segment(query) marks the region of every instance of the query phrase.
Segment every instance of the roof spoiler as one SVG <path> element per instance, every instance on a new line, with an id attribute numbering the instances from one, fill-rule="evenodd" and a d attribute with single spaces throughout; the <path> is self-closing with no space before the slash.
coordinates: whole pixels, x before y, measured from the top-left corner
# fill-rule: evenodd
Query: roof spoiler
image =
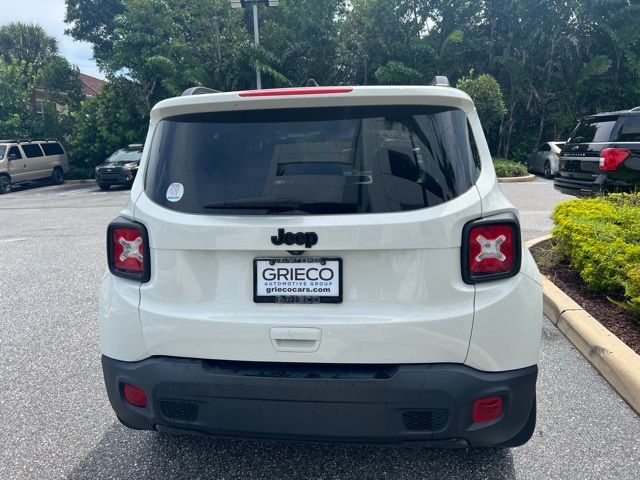
<path id="1" fill-rule="evenodd" d="M 197 87 L 192 87 L 187 89 L 183 92 L 181 96 L 188 96 L 206 94 L 217 93 L 221 93 L 220 91 L 212 89 L 206 87 L 196 86 Z"/>
<path id="2" fill-rule="evenodd" d="M 442 86 L 449 87 L 451 86 L 447 77 L 445 76 L 438 75 L 433 78 L 433 79 L 430 85 L 433 86 Z"/>

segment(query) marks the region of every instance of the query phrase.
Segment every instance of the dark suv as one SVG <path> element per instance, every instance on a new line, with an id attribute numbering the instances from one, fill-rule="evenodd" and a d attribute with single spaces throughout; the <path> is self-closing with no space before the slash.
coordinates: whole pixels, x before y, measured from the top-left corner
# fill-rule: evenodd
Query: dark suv
<path id="1" fill-rule="evenodd" d="M 137 173 L 142 156 L 143 144 L 132 144 L 127 147 L 118 150 L 111 155 L 103 164 L 99 165 L 95 168 L 96 182 L 101 190 L 109 190 L 111 186 L 121 185 L 128 186 L 132 185 Z"/>
<path id="2" fill-rule="evenodd" d="M 583 118 L 571 134 L 561 153 L 559 171 L 554 183 L 554 187 L 564 193 L 576 196 L 589 196 L 600 193 L 623 192 L 635 191 L 640 188 L 640 107 L 631 110 L 603 113 Z"/>

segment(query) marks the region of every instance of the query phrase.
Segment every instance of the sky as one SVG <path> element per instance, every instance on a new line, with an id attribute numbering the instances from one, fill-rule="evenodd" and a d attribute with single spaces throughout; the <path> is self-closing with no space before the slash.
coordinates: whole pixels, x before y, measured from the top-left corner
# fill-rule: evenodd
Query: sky
<path id="1" fill-rule="evenodd" d="M 64 22 L 65 0 L 0 0 L 0 11 L 2 15 L 1 24 L 17 21 L 40 24 L 45 29 L 49 35 L 54 36 L 58 41 L 60 53 L 71 63 L 78 66 L 81 72 L 90 75 L 104 79 L 104 74 L 98 70 L 95 62 L 92 58 L 92 50 L 91 45 L 85 42 L 74 41 L 71 37 L 63 34 L 66 27 Z"/>

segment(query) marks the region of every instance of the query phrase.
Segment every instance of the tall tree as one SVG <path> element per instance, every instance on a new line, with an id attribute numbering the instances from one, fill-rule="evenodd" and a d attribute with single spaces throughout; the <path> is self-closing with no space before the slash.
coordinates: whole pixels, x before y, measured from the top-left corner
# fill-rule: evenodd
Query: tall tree
<path id="1" fill-rule="evenodd" d="M 10 64 L 0 60 L 0 137 L 27 137 L 31 135 L 31 127 L 34 116 L 31 100 L 31 94 L 34 88 L 32 67 L 25 62 L 12 61 Z"/>
<path id="2" fill-rule="evenodd" d="M 110 55 L 115 39 L 115 17 L 125 12 L 124 0 L 65 0 L 66 6 L 65 20 L 70 26 L 65 32 L 77 40 L 87 41 L 93 45 L 94 57 L 99 64 Z"/>
<path id="3" fill-rule="evenodd" d="M 68 136 L 67 148 L 70 156 L 73 160 L 76 167 L 83 168 L 92 173 L 92 168 L 101 163 L 115 150 L 131 143 L 140 143 L 144 141 L 147 126 L 145 121 L 147 112 L 146 105 L 142 105 L 135 100 L 142 98 L 140 85 L 124 78 L 117 78 L 108 83 L 98 97 L 83 100 L 80 109 L 72 114 L 74 125 L 73 132 Z"/>
<path id="4" fill-rule="evenodd" d="M 579 116 L 598 111 L 639 106 L 640 102 L 640 5 L 637 0 L 381 0 L 282 0 L 277 8 L 260 7 L 261 45 L 253 45 L 251 9 L 232 10 L 226 0 L 66 0 L 69 31 L 76 39 L 92 41 L 97 62 L 113 77 L 125 77 L 137 84 L 145 108 L 192 85 L 207 85 L 224 91 L 254 87 L 256 66 L 262 71 L 265 87 L 301 85 L 313 77 L 321 84 L 427 84 L 435 74 L 448 75 L 453 85 L 473 70 L 477 75 L 488 74 L 496 79 L 501 88 L 506 110 L 500 121 L 486 132 L 493 152 L 519 159 L 538 142 L 564 139 Z"/>
<path id="5" fill-rule="evenodd" d="M 79 106 L 81 95 L 81 84 L 77 67 L 73 67 L 67 60 L 58 53 L 57 41 L 46 33 L 41 26 L 15 22 L 0 26 L 0 65 L 2 72 L 0 79 L 2 94 L 0 113 L 0 136 L 26 136 L 34 138 L 62 138 L 71 129 L 71 122 L 68 113 Z M 34 115 L 36 97 L 45 100 L 41 114 Z"/>
<path id="6" fill-rule="evenodd" d="M 312 78 L 322 85 L 339 83 L 339 76 L 336 68 L 336 56 L 338 41 L 338 25 L 335 20 L 341 2 L 337 0 L 283 0 L 277 8 L 261 8 L 260 14 L 261 22 L 260 30 L 262 49 L 268 53 L 267 61 L 260 64 L 267 76 L 267 85 L 273 86 L 292 85 L 305 85 L 308 79 Z"/>
<path id="7" fill-rule="evenodd" d="M 57 40 L 46 33 L 46 32 L 41 26 L 33 24 L 27 24 L 19 22 L 11 22 L 0 27 L 0 54 L 6 63 L 17 62 L 24 62 L 33 66 L 36 71 L 47 63 L 47 61 L 58 53 L 58 47 Z"/>

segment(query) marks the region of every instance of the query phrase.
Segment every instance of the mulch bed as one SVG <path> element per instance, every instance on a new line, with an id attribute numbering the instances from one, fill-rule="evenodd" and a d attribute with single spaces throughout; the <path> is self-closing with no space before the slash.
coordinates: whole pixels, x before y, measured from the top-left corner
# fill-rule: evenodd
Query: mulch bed
<path id="1" fill-rule="evenodd" d="M 571 268 L 567 262 L 560 258 L 553 248 L 553 240 L 547 240 L 536 245 L 530 249 L 532 254 L 536 261 L 541 272 L 546 276 L 585 310 L 637 353 L 640 354 L 640 317 L 617 305 L 604 294 L 589 291 L 577 271 Z"/>

